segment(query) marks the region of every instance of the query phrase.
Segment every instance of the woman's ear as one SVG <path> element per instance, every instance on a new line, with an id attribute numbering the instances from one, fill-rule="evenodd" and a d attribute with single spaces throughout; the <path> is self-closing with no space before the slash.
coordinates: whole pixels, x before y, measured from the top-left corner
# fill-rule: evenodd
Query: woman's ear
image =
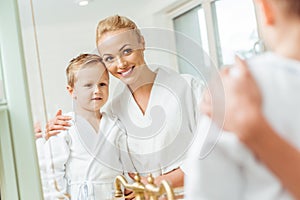
<path id="1" fill-rule="evenodd" d="M 66 87 L 70 95 L 75 99 L 76 99 L 76 94 L 75 96 L 74 88 L 72 86 L 68 85 L 66 86 L 68 87 Z"/>
<path id="2" fill-rule="evenodd" d="M 141 34 L 140 39 L 140 41 L 139 41 L 142 46 L 142 49 L 145 50 L 145 41 L 143 36 Z"/>
<path id="3" fill-rule="evenodd" d="M 275 15 L 273 6 L 270 2 L 269 0 L 255 0 L 255 1 L 259 7 L 261 11 L 261 16 L 263 20 L 263 22 L 267 25 L 273 25 L 275 22 Z"/>

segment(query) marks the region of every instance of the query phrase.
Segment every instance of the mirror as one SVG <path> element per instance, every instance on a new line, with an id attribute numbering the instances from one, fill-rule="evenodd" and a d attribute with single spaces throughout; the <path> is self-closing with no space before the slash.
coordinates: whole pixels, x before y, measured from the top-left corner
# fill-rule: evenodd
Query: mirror
<path id="1" fill-rule="evenodd" d="M 146 44 L 150 46 L 145 53 L 146 61 L 152 65 L 157 65 L 170 68 L 176 71 L 183 71 L 196 73 L 203 80 L 208 81 L 209 77 L 215 73 L 217 69 L 213 62 L 218 63 L 218 54 L 208 41 L 218 45 L 213 38 L 207 38 L 208 35 L 215 35 L 213 24 L 207 24 L 208 27 L 204 26 L 204 11 L 213 1 L 205 1 L 205 6 L 199 7 L 191 13 L 183 15 L 197 4 L 186 0 L 170 0 L 164 1 L 156 0 L 152 1 L 142 0 L 132 2 L 122 2 L 114 0 L 96 1 L 90 1 L 86 6 L 79 6 L 83 1 L 75 0 L 61 1 L 55 0 L 39 2 L 35 1 L 27 2 L 19 0 L 19 5 L 21 20 L 23 41 L 25 54 L 33 117 L 36 126 L 44 128 L 47 120 L 54 117 L 57 110 L 62 109 L 64 113 L 75 110 L 72 96 L 66 90 L 67 82 L 65 70 L 70 60 L 82 53 L 97 53 L 96 44 L 96 27 L 100 19 L 117 14 L 131 18 L 140 27 L 145 38 Z M 188 35 L 173 35 L 173 21 L 175 10 L 184 5 L 177 14 L 176 30 L 187 30 L 193 32 L 194 26 L 202 22 L 201 27 L 198 31 L 201 36 L 195 43 Z M 54 178 L 45 186 L 52 187 L 65 198 L 69 197 L 65 192 L 59 189 L 62 183 Z M 181 55 L 179 64 L 184 67 L 200 63 L 201 72 L 193 70 L 183 70 L 178 67 L 177 49 Z M 110 94 L 119 89 L 118 80 L 110 75 Z M 39 153 L 40 161 L 44 159 L 46 165 L 52 165 L 53 159 L 62 159 L 60 156 L 54 157 L 52 153 L 48 158 Z M 42 153 L 48 153 L 63 145 L 55 145 L 49 144 Z M 83 192 L 89 191 L 89 184 L 82 185 Z M 162 33 L 154 37 L 150 29 L 157 28 L 156 33 Z M 186 26 L 185 19 L 192 20 L 192 26 Z M 208 146 L 203 154 L 207 155 L 212 146 Z M 202 52 L 201 61 L 197 61 L 198 52 Z M 86 130 L 90 128 L 83 125 L 80 130 Z M 169 31 L 160 32 L 159 27 Z M 94 139 L 95 148 L 99 140 Z M 207 52 L 201 50 L 200 43 Z M 160 169 L 158 173 L 162 174 L 164 170 Z M 160 44 L 165 48 L 158 48 Z M 219 135 L 214 135 L 215 140 Z M 50 166 L 49 171 L 54 170 Z M 110 193 L 106 198 L 110 199 Z M 143 27 L 150 27 L 149 30 Z M 211 61 L 207 55 L 211 56 Z"/>
<path id="2" fill-rule="evenodd" d="M 139 27 L 153 27 L 172 28 L 172 24 L 169 23 L 168 16 L 162 14 L 187 1 L 185 0 L 171 0 L 162 2 L 158 0 L 149 2 L 145 0 L 130 2 L 122 2 L 114 0 L 96 1 L 90 1 L 88 5 L 84 6 L 79 6 L 77 1 L 73 0 L 65 1 L 51 0 L 42 2 L 34 1 L 30 3 L 25 1 L 19 1 L 19 5 L 23 40 L 31 102 L 32 108 L 32 114 L 34 119 L 35 125 L 44 129 L 47 119 L 53 118 L 58 109 L 62 109 L 64 113 L 74 111 L 72 105 L 73 101 L 66 89 L 67 83 L 65 72 L 70 60 L 82 53 L 97 53 L 95 37 L 96 27 L 99 20 L 111 15 L 118 14 L 126 16 L 134 20 Z M 150 50 L 146 53 L 147 59 L 151 59 L 151 63 L 156 63 L 163 66 L 169 66 L 177 71 L 177 66 L 175 58 L 165 52 L 158 53 L 154 50 Z M 40 163 L 51 166 L 54 159 L 64 159 L 48 153 L 64 145 L 63 144 L 57 145 L 55 142 L 51 143 L 39 153 Z M 52 173 L 53 179 L 43 184 L 46 189 L 53 189 L 59 193 L 63 198 L 67 198 L 68 194 L 61 188 L 62 182 L 54 177 L 58 174 Z M 117 85 L 117 81 L 111 77 L 110 87 L 112 88 Z M 83 192 L 91 188 L 87 184 L 82 186 Z M 111 199 L 110 194 L 102 198 Z M 48 171 L 53 171 L 53 168 L 49 167 Z M 110 193 L 110 189 L 106 189 Z"/>
<path id="3" fill-rule="evenodd" d="M 33 1 L 34 15 L 36 30 L 36 39 L 34 33 L 34 26 L 32 20 L 32 10 L 29 2 L 23 1 L 19 1 L 23 40 L 25 52 L 28 78 L 32 103 L 33 114 L 35 121 L 43 120 L 43 102 L 41 98 L 41 90 L 40 77 L 38 73 L 38 61 L 37 57 L 39 56 L 42 73 L 42 81 L 45 93 L 47 113 L 48 116 L 53 116 L 58 108 L 65 110 L 70 110 L 71 108 L 69 96 L 66 90 L 65 68 L 70 60 L 81 53 L 88 52 L 96 52 L 96 43 L 95 39 L 96 27 L 99 20 L 111 15 L 116 14 L 127 16 L 135 21 L 139 27 L 159 27 L 170 28 L 169 24 L 164 23 L 165 19 L 160 18 L 160 12 L 167 7 L 174 6 L 183 1 L 173 0 L 166 1 L 163 3 L 159 1 L 151 2 L 145 0 L 132 2 L 108 1 L 91 1 L 87 6 L 79 6 L 75 0 L 70 0 L 62 2 L 54 0 L 41 2 Z"/>

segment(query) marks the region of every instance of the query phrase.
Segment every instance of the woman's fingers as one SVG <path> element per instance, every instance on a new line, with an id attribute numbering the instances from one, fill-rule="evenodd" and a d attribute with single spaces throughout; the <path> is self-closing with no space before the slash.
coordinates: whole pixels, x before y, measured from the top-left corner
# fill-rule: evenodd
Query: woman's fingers
<path id="1" fill-rule="evenodd" d="M 44 137 L 47 139 L 52 136 L 56 135 L 62 131 L 67 130 L 71 125 L 72 124 L 68 121 L 72 119 L 72 118 L 73 117 L 67 116 L 62 115 L 62 111 L 60 110 L 58 110 L 54 119 L 49 120 L 47 124 L 46 125 L 46 129 L 45 133 L 43 137 Z"/>
<path id="2" fill-rule="evenodd" d="M 124 192 L 125 200 L 133 200 L 135 197 L 135 195 L 133 191 L 128 189 L 125 189 Z"/>
<path id="3" fill-rule="evenodd" d="M 38 139 L 42 137 L 43 136 L 42 133 L 35 133 L 35 138 Z"/>

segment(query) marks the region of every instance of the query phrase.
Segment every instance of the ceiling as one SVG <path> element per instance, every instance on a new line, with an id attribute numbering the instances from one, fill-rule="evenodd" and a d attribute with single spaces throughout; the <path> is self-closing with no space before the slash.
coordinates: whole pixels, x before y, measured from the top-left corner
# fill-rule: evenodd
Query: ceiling
<path id="1" fill-rule="evenodd" d="M 180 0 L 163 0 L 165 1 L 157 0 L 129 0 L 125 1 L 121 0 L 93 0 L 86 6 L 79 6 L 76 2 L 76 0 L 45 0 L 41 1 L 37 0 L 32 0 L 35 18 L 37 25 L 51 25 L 59 23 L 64 23 L 83 22 L 91 20 L 95 20 L 97 21 L 100 19 L 113 14 L 117 14 L 129 16 L 135 18 L 142 14 L 153 13 L 153 9 L 157 11 L 164 7 L 174 3 L 175 2 L 180 2 Z M 18 0 L 21 19 L 23 26 L 27 26 L 31 23 L 31 10 L 30 1 Z"/>

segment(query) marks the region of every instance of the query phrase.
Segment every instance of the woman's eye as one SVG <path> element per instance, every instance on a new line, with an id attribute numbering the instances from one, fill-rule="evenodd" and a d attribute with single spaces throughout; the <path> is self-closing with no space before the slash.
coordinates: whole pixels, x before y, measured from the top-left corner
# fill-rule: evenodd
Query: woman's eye
<path id="1" fill-rule="evenodd" d="M 98 85 L 102 86 L 106 86 L 108 84 L 105 83 L 101 83 Z"/>
<path id="2" fill-rule="evenodd" d="M 107 56 L 109 57 L 105 57 L 104 60 L 106 62 L 112 62 L 113 61 L 113 57 L 111 56 Z"/>
<path id="3" fill-rule="evenodd" d="M 129 55 L 134 51 L 131 49 L 126 49 L 123 51 L 123 55 Z"/>

